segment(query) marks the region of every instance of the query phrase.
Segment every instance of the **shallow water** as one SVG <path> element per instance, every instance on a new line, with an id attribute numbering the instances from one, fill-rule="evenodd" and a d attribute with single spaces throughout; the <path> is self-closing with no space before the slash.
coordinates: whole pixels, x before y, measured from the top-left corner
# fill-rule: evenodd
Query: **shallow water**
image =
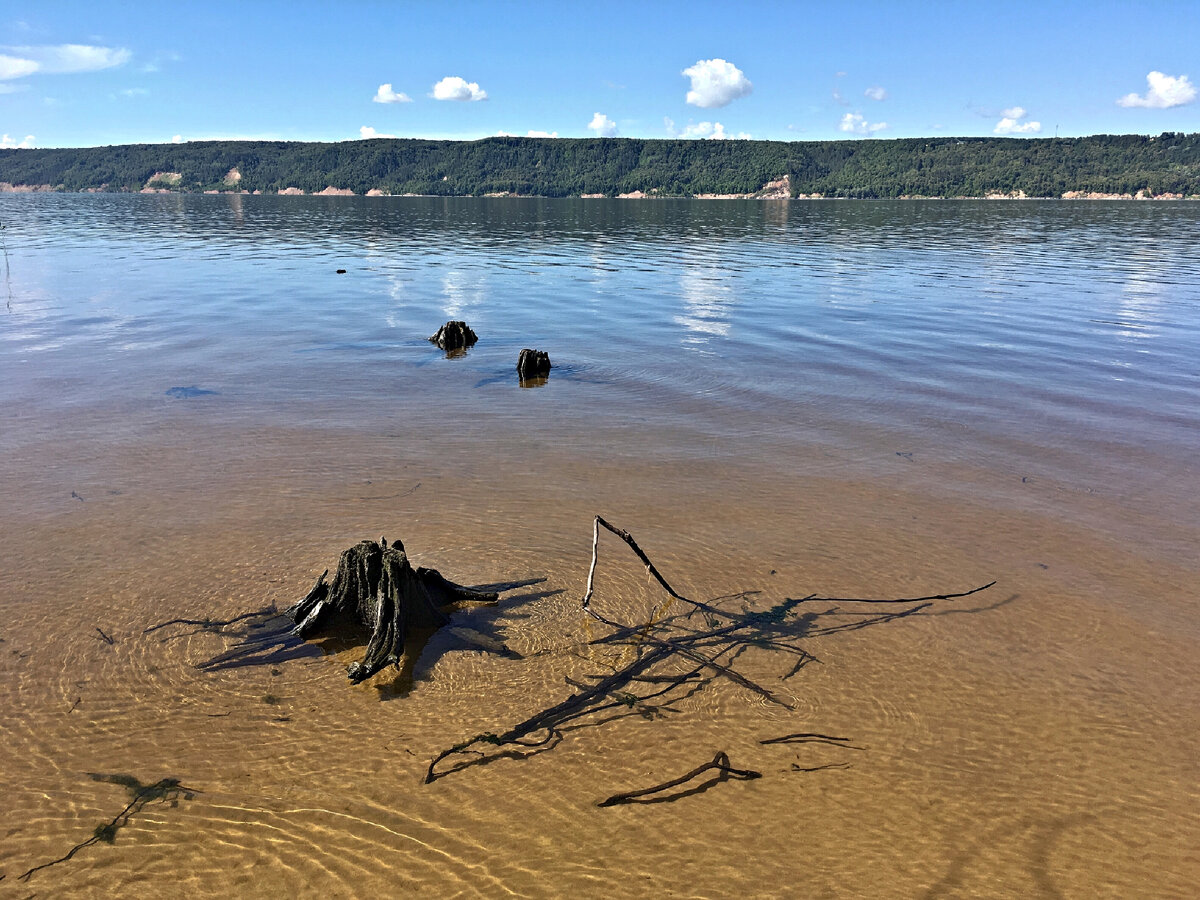
<path id="1" fill-rule="evenodd" d="M 10 808 L 0 841 L 0 894 L 158 895 L 170 884 L 194 894 L 345 895 L 410 887 L 463 896 L 647 893 L 682 896 L 1188 896 L 1200 872 L 1197 557 L 1200 486 L 1200 223 L 1193 203 L 524 201 L 467 199 L 0 195 L 8 269 L 0 331 L 0 560 L 8 588 L 0 600 L 0 786 Z M 754 647 L 737 668 L 788 698 L 788 710 L 720 677 L 656 717 L 636 715 L 572 731 L 551 752 L 477 765 L 423 786 L 429 759 L 460 740 L 515 724 L 614 662 L 588 646 L 579 607 L 597 512 L 633 533 L 666 577 L 686 596 L 761 609 L 788 596 L 905 597 L 997 586 L 899 619 L 872 621 L 879 609 L 827 603 L 795 638 L 821 661 L 784 680 L 792 661 Z M 525 659 L 506 660 L 439 633 L 423 649 L 409 680 L 388 673 L 352 687 L 343 674 L 362 646 L 328 652 L 290 640 L 268 614 L 220 629 L 160 622 L 227 618 L 296 600 L 347 545 L 382 533 L 403 540 L 413 558 L 468 584 L 539 580 L 455 621 L 502 638 Z M 612 615 L 640 622 L 663 597 L 616 540 L 602 543 L 596 602 Z M 597 808 L 597 800 L 682 775 L 722 750 L 762 779 L 724 782 L 668 802 Z M 147 803 L 114 836 L 20 882 L 25 870 L 63 855 L 131 801 L 126 787 L 88 774 L 180 779 L 193 796 Z M 482 338 L 467 355 L 449 360 L 424 339 L 448 318 L 466 318 Z M 523 346 L 548 350 L 556 367 L 542 387 L 521 388 L 512 367 Z M 858 749 L 758 741 L 798 731 L 844 736 Z M 261 640 L 234 665 L 204 668 L 242 638 Z"/>

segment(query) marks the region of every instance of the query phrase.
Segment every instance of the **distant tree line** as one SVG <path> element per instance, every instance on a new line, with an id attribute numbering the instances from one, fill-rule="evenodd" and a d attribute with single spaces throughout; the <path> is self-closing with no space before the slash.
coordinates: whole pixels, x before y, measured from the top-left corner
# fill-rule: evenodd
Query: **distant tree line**
<path id="1" fill-rule="evenodd" d="M 791 193 L 853 198 L 891 198 L 908 195 L 971 196 L 1022 191 L 1031 197 L 1057 197 L 1068 191 L 1199 195 L 1200 191 L 1200 134 L 1165 133 L 1158 136 L 1100 135 L 1081 138 L 936 138 L 805 142 L 688 140 L 492 138 L 471 142 L 380 139 L 334 143 L 223 141 L 133 145 L 70 149 L 0 149 L 0 181 L 16 185 L 50 185 L 59 190 L 138 191 L 157 173 L 179 173 L 179 180 L 156 185 L 183 192 L 236 189 L 273 192 L 292 187 L 311 193 L 330 187 L 364 193 L 373 188 L 391 194 L 476 195 L 503 193 L 555 197 L 644 191 L 664 196 L 689 196 L 701 193 L 754 193 L 769 181 L 789 175 Z M 241 175 L 236 184 L 226 180 L 234 168 Z"/>

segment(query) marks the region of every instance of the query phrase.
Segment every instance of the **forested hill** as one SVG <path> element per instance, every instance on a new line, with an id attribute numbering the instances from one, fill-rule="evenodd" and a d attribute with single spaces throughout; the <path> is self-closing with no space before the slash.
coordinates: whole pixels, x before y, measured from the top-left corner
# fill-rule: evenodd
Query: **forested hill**
<path id="1" fill-rule="evenodd" d="M 470 142 L 383 139 L 330 143 L 226 141 L 133 145 L 75 149 L 0 149 L 0 182 L 18 186 L 46 186 L 58 190 L 138 191 L 148 187 L 188 192 L 220 190 L 276 192 L 291 188 L 311 194 L 330 187 L 362 194 L 372 190 L 388 194 L 476 195 L 503 193 L 557 197 L 599 194 L 610 196 L 640 191 L 655 195 L 752 194 L 787 175 L 782 191 L 792 196 L 819 194 L 827 197 L 974 196 L 1023 192 L 1030 197 L 1059 197 L 1068 191 L 1200 195 L 1200 134 L 1165 133 L 1156 137 L 1103 135 L 1080 138 L 955 138 L 802 142 L 689 140 L 493 138 Z"/>

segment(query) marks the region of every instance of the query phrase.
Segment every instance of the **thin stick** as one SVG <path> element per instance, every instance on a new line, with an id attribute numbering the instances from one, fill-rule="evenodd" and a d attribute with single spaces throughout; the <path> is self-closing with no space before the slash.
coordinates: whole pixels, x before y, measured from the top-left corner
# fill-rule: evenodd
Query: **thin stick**
<path id="1" fill-rule="evenodd" d="M 813 596 L 804 599 L 808 601 L 821 602 L 833 602 L 885 604 L 915 603 L 939 600 L 950 600 L 965 597 L 983 591 L 998 583 L 994 580 L 988 583 L 964 592 L 933 595 L 911 598 L 883 599 L 849 598 L 836 598 Z"/>
<path id="2" fill-rule="evenodd" d="M 239 615 L 229 620 L 195 619 L 177 618 L 154 625 L 144 629 L 144 635 L 172 625 L 192 625 L 204 628 L 222 628 L 240 621 L 269 613 L 275 613 L 274 609 L 268 608 Z"/>
<path id="3" fill-rule="evenodd" d="M 648 788 L 615 794 L 598 803 L 599 808 L 634 802 L 639 798 L 660 792 L 683 784 L 710 770 L 716 769 L 720 772 L 719 781 L 731 778 L 742 780 L 752 780 L 762 777 L 762 773 L 751 770 L 744 770 L 733 768 L 725 751 L 719 751 L 711 761 L 696 768 L 682 776 Z"/>
<path id="4" fill-rule="evenodd" d="M 649 574 L 674 598 L 701 608 L 706 606 L 683 596 L 674 590 L 628 532 L 613 525 L 597 515 L 594 520 L 593 556 L 583 603 L 586 610 L 592 595 L 593 585 L 593 578 L 597 559 L 598 527 L 602 526 L 628 544 L 645 566 Z"/>
<path id="5" fill-rule="evenodd" d="M 795 733 L 774 738 L 763 739 L 758 742 L 763 745 L 778 744 L 813 743 L 822 743 L 853 750 L 865 750 L 865 748 L 849 744 L 849 738 L 831 736 L 818 733 Z"/>

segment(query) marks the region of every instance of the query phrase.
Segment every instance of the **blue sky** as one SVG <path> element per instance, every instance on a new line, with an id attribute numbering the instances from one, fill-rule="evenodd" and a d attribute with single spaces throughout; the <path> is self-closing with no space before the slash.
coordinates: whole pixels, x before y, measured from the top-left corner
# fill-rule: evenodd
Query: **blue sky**
<path id="1" fill-rule="evenodd" d="M 165 3 L 7 0 L 0 10 L 0 129 L 5 146 L 55 147 L 230 138 L 336 141 L 372 136 L 475 139 L 500 133 L 658 138 L 672 136 L 805 140 L 1006 134 L 1036 136 L 1200 131 L 1200 2 L 1085 3 L 977 2 L 618 2 L 309 2 Z"/>

